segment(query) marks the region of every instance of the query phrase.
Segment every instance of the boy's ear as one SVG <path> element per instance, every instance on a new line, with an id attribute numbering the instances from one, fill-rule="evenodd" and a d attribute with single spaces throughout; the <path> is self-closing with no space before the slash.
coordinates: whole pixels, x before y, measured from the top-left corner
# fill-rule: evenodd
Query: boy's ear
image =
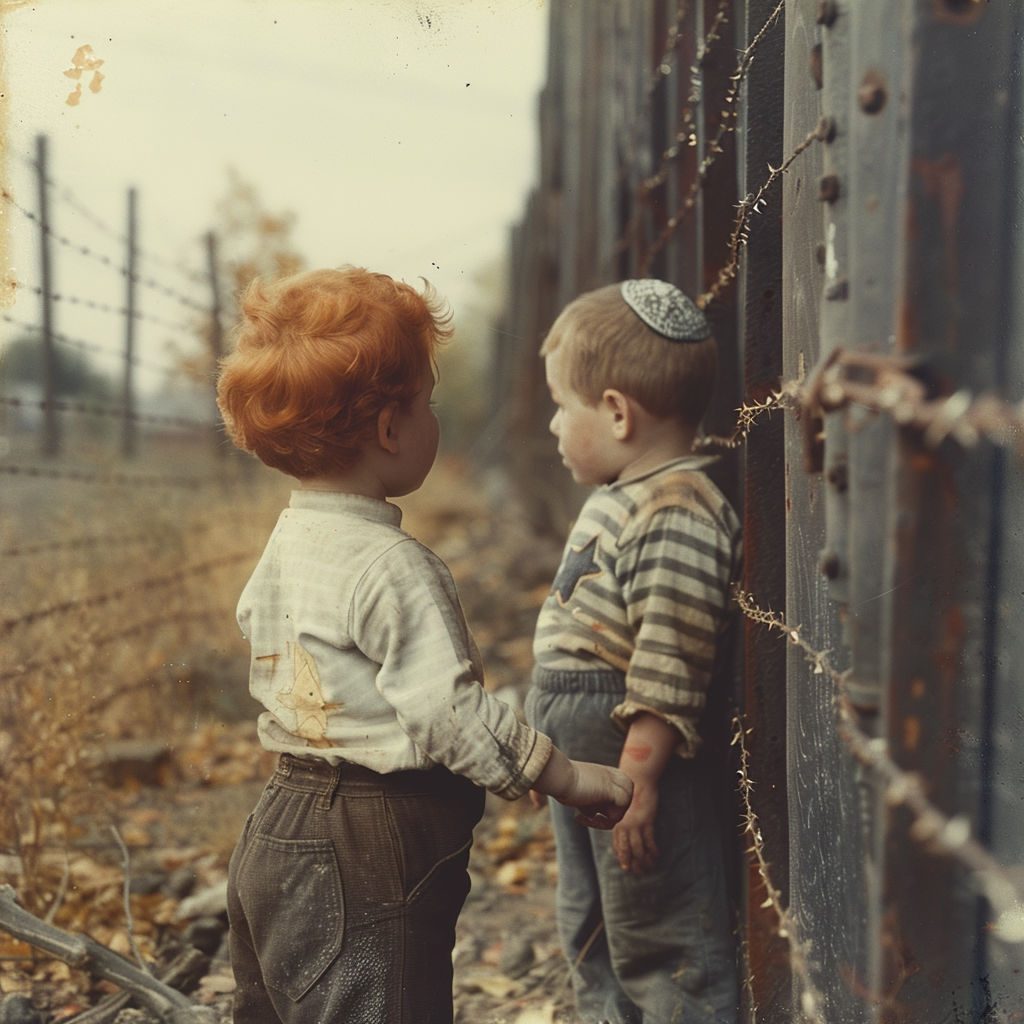
<path id="1" fill-rule="evenodd" d="M 394 420 L 398 407 L 398 402 L 390 402 L 378 413 L 377 428 L 377 440 L 382 448 L 392 454 L 398 454 L 399 449 L 395 432 Z"/>
<path id="2" fill-rule="evenodd" d="M 621 392 L 615 389 L 607 389 L 603 392 L 601 401 L 603 406 L 611 416 L 612 430 L 613 436 L 616 440 L 627 441 L 632 437 L 636 423 L 635 411 L 629 399 Z"/>

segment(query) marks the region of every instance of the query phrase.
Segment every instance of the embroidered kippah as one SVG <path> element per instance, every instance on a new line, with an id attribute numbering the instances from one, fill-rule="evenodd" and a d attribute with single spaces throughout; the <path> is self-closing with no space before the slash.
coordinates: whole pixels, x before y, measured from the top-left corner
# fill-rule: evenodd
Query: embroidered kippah
<path id="1" fill-rule="evenodd" d="M 702 310 L 678 288 L 667 282 L 654 279 L 635 279 L 622 282 L 621 293 L 625 302 L 647 326 L 660 335 L 674 341 L 685 342 L 697 342 L 705 340 L 711 336 L 711 328 Z"/>

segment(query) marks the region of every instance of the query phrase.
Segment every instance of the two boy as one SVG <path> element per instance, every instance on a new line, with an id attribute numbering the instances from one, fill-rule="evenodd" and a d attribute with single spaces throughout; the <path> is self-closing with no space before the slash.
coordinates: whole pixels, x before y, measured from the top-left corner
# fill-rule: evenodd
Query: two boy
<path id="1" fill-rule="evenodd" d="M 236 1022 L 342 1022 L 349 1024 L 450 1024 L 454 924 L 468 891 L 467 856 L 485 788 L 512 799 L 527 791 L 552 796 L 559 861 L 558 920 L 583 1018 L 588 1022 L 734 1021 L 735 970 L 718 832 L 697 767 L 697 727 L 738 555 L 738 523 L 689 452 L 714 381 L 715 353 L 702 313 L 663 282 L 629 282 L 582 297 L 561 315 L 542 349 L 557 410 L 552 426 L 564 460 L 579 482 L 599 487 L 582 511 L 537 629 L 535 677 L 525 724 L 481 688 L 482 669 L 447 570 L 437 557 L 400 530 L 401 511 L 386 501 L 420 487 L 437 453 L 437 423 L 430 409 L 434 350 L 450 331 L 435 299 L 385 277 L 348 267 L 251 287 L 244 297 L 236 351 L 221 368 L 219 402 L 234 443 L 301 480 L 240 600 L 237 618 L 252 647 L 250 688 L 266 709 L 259 719 L 260 740 L 282 757 L 232 856 L 228 888 Z"/>

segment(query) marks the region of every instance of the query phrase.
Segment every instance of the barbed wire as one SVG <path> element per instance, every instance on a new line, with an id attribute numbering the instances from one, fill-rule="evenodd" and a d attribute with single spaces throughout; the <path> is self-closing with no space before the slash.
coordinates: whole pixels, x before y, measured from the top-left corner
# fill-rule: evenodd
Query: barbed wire
<path id="1" fill-rule="evenodd" d="M 44 410 L 51 409 L 56 411 L 119 419 L 174 427 L 191 432 L 208 432 L 219 425 L 213 421 L 206 422 L 179 417 L 143 413 L 116 407 L 95 406 L 79 402 L 63 401 L 29 400 L 17 397 L 0 397 L 0 406 Z"/>
<path id="2" fill-rule="evenodd" d="M 70 187 L 48 175 L 43 179 L 58 198 L 73 209 L 99 231 L 123 246 L 129 245 L 127 235 L 122 231 L 111 227 L 77 197 Z M 136 245 L 136 252 L 138 256 L 163 268 L 177 273 L 194 284 L 205 283 L 207 279 L 205 274 L 175 262 L 156 255 L 143 247 Z M 16 153 L 20 162 L 34 173 L 38 174 L 38 164 L 35 159 L 22 153 Z"/>
<path id="3" fill-rule="evenodd" d="M 152 486 L 169 487 L 181 487 L 196 489 L 220 479 L 216 477 L 154 476 L 142 476 L 119 473 L 103 473 L 45 467 L 10 465 L 0 465 L 0 474 L 23 476 L 33 478 L 60 479 L 73 480 L 81 482 L 144 487 Z"/>
<path id="4" fill-rule="evenodd" d="M 741 86 L 748 72 L 757 48 L 771 27 L 777 22 L 785 4 L 785 0 L 780 1 L 759 31 L 740 55 L 719 113 L 719 122 L 714 135 L 706 144 L 704 154 L 689 190 L 680 207 L 670 216 L 644 256 L 640 271 L 646 275 L 654 258 L 665 248 L 688 213 L 694 207 L 712 166 L 723 152 L 722 142 L 726 134 L 735 130 L 738 116 L 738 100 Z M 692 119 L 692 106 L 686 120 L 676 133 L 675 142 L 663 153 L 658 172 L 639 184 L 634 199 L 635 212 L 631 224 L 637 219 L 649 194 L 666 180 L 671 165 L 682 150 L 682 142 L 692 140 L 696 145 L 696 127 Z M 700 88 L 699 65 L 691 68 L 691 103 L 700 102 Z M 712 34 L 721 30 L 717 15 L 708 40 L 704 45 L 700 60 L 718 36 Z M 619 252 L 629 245 L 630 228 L 628 225 L 613 250 Z"/>
<path id="5" fill-rule="evenodd" d="M 124 353 L 92 341 L 71 338 L 60 332 L 53 331 L 52 336 L 54 341 L 64 346 L 84 351 L 115 358 L 124 361 Z M 0 320 L 27 332 L 35 334 L 42 333 L 39 325 L 18 319 L 9 314 L 0 312 Z M 159 364 L 140 359 L 133 355 L 131 361 L 132 365 L 166 374 L 174 373 L 175 369 L 174 364 Z"/>
<path id="6" fill-rule="evenodd" d="M 684 122 L 677 128 L 672 142 L 660 155 L 658 170 L 638 183 L 635 198 L 639 201 L 666 181 L 670 167 L 681 152 L 684 144 L 689 147 L 694 147 L 698 144 L 697 127 L 693 114 L 695 105 L 700 102 L 703 92 L 702 68 L 704 59 L 713 45 L 721 36 L 721 30 L 728 21 L 729 11 L 728 0 L 722 0 L 712 21 L 712 25 L 698 45 L 696 61 L 689 68 L 690 91 L 687 97 L 688 106 L 684 109 Z"/>
<path id="7" fill-rule="evenodd" d="M 791 908 L 784 905 L 781 893 L 772 881 L 764 848 L 762 832 L 752 805 L 751 794 L 755 786 L 749 774 L 749 754 L 744 740 L 745 730 L 740 717 L 733 719 L 733 737 L 730 745 L 738 746 L 740 751 L 739 786 L 743 807 L 743 833 L 750 837 L 750 845 L 746 852 L 755 857 L 758 873 L 766 891 L 766 899 L 760 904 L 761 909 L 772 908 L 777 918 L 777 934 L 788 943 L 791 965 L 800 987 L 800 1009 L 805 1019 L 815 1024 L 826 1024 L 823 1014 L 824 1000 L 810 974 L 810 954 L 812 945 L 809 939 L 801 940 L 797 922 Z"/>
<path id="8" fill-rule="evenodd" d="M 616 177 L 616 185 L 624 180 L 638 157 L 640 134 L 649 116 L 654 94 L 658 86 L 671 72 L 676 63 L 676 50 L 680 42 L 684 37 L 678 29 L 686 15 L 689 4 L 688 0 L 677 0 L 675 15 L 667 33 L 665 49 L 647 80 L 639 107 L 630 121 L 631 128 L 625 154 L 619 166 Z"/>
<path id="9" fill-rule="evenodd" d="M 49 184 L 57 190 L 57 196 L 104 234 L 125 246 L 129 245 L 127 235 L 108 226 L 79 200 L 74 195 L 68 187 L 49 180 Z M 193 284 L 205 284 L 206 276 L 200 272 L 159 256 L 144 247 L 136 245 L 136 255 L 147 262 L 164 269 L 177 273 Z"/>
<path id="10" fill-rule="evenodd" d="M 128 270 L 106 254 L 95 251 L 88 246 L 82 245 L 63 235 L 59 234 L 49 225 L 43 225 L 38 215 L 19 204 L 8 190 L 4 189 L 0 191 L 1 197 L 55 241 L 63 246 L 98 262 L 124 277 L 130 276 Z M 150 277 L 135 275 L 134 280 L 138 283 L 162 294 L 187 308 L 203 313 L 208 312 L 208 306 L 199 303 L 175 289 L 161 283 Z"/>
<path id="11" fill-rule="evenodd" d="M 69 600 L 10 617 L 0 621 L 0 635 L 4 635 L 19 627 L 32 624 L 51 617 L 80 609 L 97 607 L 147 591 L 175 584 L 191 577 L 207 574 L 229 565 L 251 558 L 258 554 L 260 549 L 253 548 L 212 559 L 160 576 L 148 578 L 107 592 Z"/>
<path id="12" fill-rule="evenodd" d="M 17 545 L 0 551 L 0 556 L 5 557 L 29 556 L 71 550 L 77 550 L 106 545 L 115 545 L 119 548 L 123 548 L 146 544 L 159 540 L 161 535 L 157 533 L 128 535 L 111 534 L 79 537 L 56 541 L 38 542 Z M 189 523 L 188 532 L 190 537 L 207 532 L 213 528 L 215 524 L 211 522 Z"/>
<path id="13" fill-rule="evenodd" d="M 123 306 L 119 307 L 78 296 L 54 292 L 49 297 L 54 301 L 82 307 L 123 317 L 128 316 L 128 309 Z M 132 315 L 134 320 L 150 322 L 155 325 L 169 328 L 180 333 L 194 333 L 196 327 L 183 321 L 174 321 L 139 310 L 134 310 Z M 43 296 L 43 289 L 39 286 L 28 285 L 16 280 L 7 281 L 7 286 L 13 289 L 29 292 L 37 296 Z"/>
<path id="14" fill-rule="evenodd" d="M 837 715 L 837 732 L 857 761 L 874 772 L 884 785 L 884 793 L 888 804 L 905 806 L 914 819 L 908 834 L 927 852 L 952 858 L 967 870 L 996 913 L 991 928 L 1005 942 L 1024 943 L 1024 897 L 998 861 L 971 833 L 970 823 L 965 816 L 948 817 L 928 799 L 921 776 L 901 769 L 891 757 L 887 741 L 882 737 L 869 737 L 861 729 L 845 692 L 849 671 L 841 672 L 833 667 L 829 651 L 816 649 L 804 638 L 801 625 L 790 625 L 783 614 L 759 607 L 753 595 L 736 586 L 734 596 L 744 616 L 783 636 L 786 642 L 802 651 L 814 674 L 826 677 L 832 684 L 831 699 Z"/>
<path id="15" fill-rule="evenodd" d="M 837 347 L 812 373 L 800 394 L 800 405 L 810 415 L 803 417 L 807 422 L 816 414 L 834 412 L 851 405 L 874 415 L 891 415 L 898 426 L 919 431 L 925 444 L 936 449 L 948 438 L 965 448 L 974 448 L 983 438 L 1013 451 L 1024 460 L 1024 402 L 1013 404 L 990 394 L 974 396 L 969 389 L 960 388 L 950 395 L 931 397 L 923 376 L 924 366 L 919 360 L 904 356 Z"/>
<path id="16" fill-rule="evenodd" d="M 763 414 L 779 410 L 798 412 L 805 432 L 805 450 L 811 449 L 818 439 L 806 433 L 814 430 L 822 415 L 852 406 L 868 415 L 890 415 L 898 426 L 918 431 L 927 447 L 937 448 L 948 438 L 964 448 L 974 448 L 983 439 L 1009 450 L 1024 461 L 1024 401 L 1014 404 L 989 393 L 975 396 L 964 387 L 952 394 L 931 398 L 921 376 L 922 364 L 913 358 L 838 347 L 809 375 L 783 382 L 764 399 L 747 401 L 737 409 L 737 423 L 730 436 L 708 435 L 695 440 L 694 450 L 713 448 L 737 449 L 746 439 Z"/>
<path id="17" fill-rule="evenodd" d="M 799 389 L 799 382 L 790 382 L 778 390 L 774 390 L 762 401 L 752 400 L 740 406 L 737 410 L 737 423 L 730 436 L 706 435 L 696 438 L 693 447 L 694 451 L 717 447 L 729 449 L 738 448 L 747 438 L 762 414 L 778 410 L 793 409 L 798 407 L 797 393 Z"/>
<path id="18" fill-rule="evenodd" d="M 226 613 L 230 606 L 223 604 L 207 606 L 200 609 L 193 608 L 175 613 L 166 613 L 134 623 L 130 626 L 88 640 L 89 649 L 96 649 L 142 634 L 155 632 L 168 625 L 193 620 L 207 621 L 213 613 Z M 0 673 L 0 682 L 5 682 L 22 677 L 31 673 L 71 662 L 76 655 L 66 652 L 31 662 L 21 663 Z M 114 691 L 113 697 L 122 695 L 126 691 L 137 687 L 140 683 L 134 682 Z M 104 702 L 98 701 L 99 707 Z"/>
<path id="19" fill-rule="evenodd" d="M 694 116 L 694 106 L 700 102 L 702 87 L 702 71 L 704 59 L 719 36 L 720 29 L 728 20 L 728 0 L 720 0 L 719 6 L 713 19 L 711 27 L 698 44 L 696 61 L 689 68 L 690 91 L 687 98 L 688 105 L 685 109 L 683 124 L 676 129 L 673 142 L 662 154 L 658 171 L 639 182 L 633 192 L 633 211 L 628 222 L 612 248 L 612 259 L 628 248 L 632 237 L 638 228 L 645 209 L 645 203 L 648 195 L 667 178 L 669 166 L 682 150 L 682 142 L 695 147 L 697 143 L 697 131 Z M 637 143 L 635 138 L 631 143 L 631 148 L 618 171 L 615 181 L 622 182 L 636 158 Z M 649 112 L 652 87 L 645 99 L 639 115 L 634 121 L 634 135 L 638 135 L 640 126 L 646 118 Z M 678 45 L 678 40 L 674 40 L 674 46 Z"/>
<path id="20" fill-rule="evenodd" d="M 755 193 L 748 193 L 738 205 L 738 211 L 730 239 L 727 262 L 719 272 L 713 285 L 697 299 L 698 305 L 704 307 L 711 300 L 719 297 L 726 285 L 734 279 L 738 270 L 741 252 L 748 242 L 751 215 L 762 213 L 768 190 L 789 168 L 796 159 L 816 141 L 824 141 L 830 138 L 834 130 L 833 121 L 823 117 L 818 124 L 791 152 L 778 168 L 768 165 L 770 175 Z"/>

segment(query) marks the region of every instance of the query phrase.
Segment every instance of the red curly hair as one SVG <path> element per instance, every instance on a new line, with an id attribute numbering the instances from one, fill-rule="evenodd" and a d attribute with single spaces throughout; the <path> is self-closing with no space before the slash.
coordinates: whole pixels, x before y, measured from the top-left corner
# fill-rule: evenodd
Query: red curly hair
<path id="1" fill-rule="evenodd" d="M 235 331 L 235 351 L 221 361 L 216 398 L 232 441 L 267 464 L 301 480 L 349 469 L 359 460 L 363 443 L 373 436 L 379 412 L 391 402 L 407 403 L 418 391 L 438 345 L 451 336 L 451 314 L 426 281 L 424 294 L 389 276 L 354 267 L 309 271 L 277 281 L 253 280 L 239 302 L 242 317 Z"/>

